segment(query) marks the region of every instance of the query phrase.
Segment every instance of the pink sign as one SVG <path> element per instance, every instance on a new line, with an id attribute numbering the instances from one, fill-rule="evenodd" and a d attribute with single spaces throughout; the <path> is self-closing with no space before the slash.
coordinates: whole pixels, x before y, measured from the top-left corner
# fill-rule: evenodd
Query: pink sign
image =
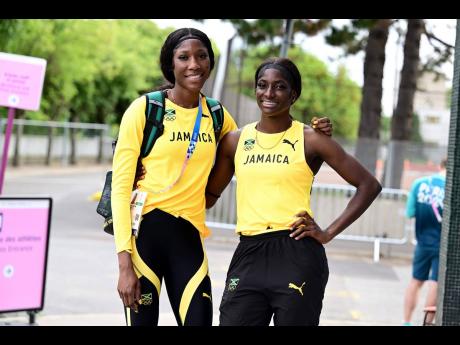
<path id="1" fill-rule="evenodd" d="M 35 111 L 39 109 L 46 67 L 46 60 L 39 58 L 12 54 L 4 53 L 0 53 L 0 106 L 21 109 L 31 110 Z"/>
<path id="2" fill-rule="evenodd" d="M 0 198 L 0 312 L 35 310 L 43 309 L 49 233 L 52 198 L 6 198 Z"/>

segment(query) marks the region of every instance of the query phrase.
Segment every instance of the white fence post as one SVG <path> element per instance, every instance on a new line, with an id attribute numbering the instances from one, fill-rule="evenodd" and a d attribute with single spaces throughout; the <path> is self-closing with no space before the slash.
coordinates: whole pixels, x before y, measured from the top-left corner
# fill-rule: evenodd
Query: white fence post
<path id="1" fill-rule="evenodd" d="M 375 262 L 379 262 L 380 256 L 380 239 L 375 239 L 374 244 L 374 250 L 373 261 Z"/>

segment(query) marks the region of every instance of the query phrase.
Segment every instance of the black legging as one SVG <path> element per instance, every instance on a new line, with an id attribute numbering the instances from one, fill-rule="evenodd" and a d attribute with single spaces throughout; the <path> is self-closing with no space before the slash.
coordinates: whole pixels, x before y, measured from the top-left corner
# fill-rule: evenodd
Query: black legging
<path id="1" fill-rule="evenodd" d="M 164 278 L 169 299 L 178 325 L 184 325 L 211 326 L 213 311 L 212 305 L 211 284 L 208 274 L 208 265 L 202 241 L 198 231 L 191 223 L 179 217 L 175 217 L 158 209 L 156 209 L 144 215 L 132 255 L 134 267 L 141 284 L 141 303 L 137 313 L 125 307 L 125 314 L 127 325 L 157 325 L 159 313 L 159 296 L 162 279 Z"/>

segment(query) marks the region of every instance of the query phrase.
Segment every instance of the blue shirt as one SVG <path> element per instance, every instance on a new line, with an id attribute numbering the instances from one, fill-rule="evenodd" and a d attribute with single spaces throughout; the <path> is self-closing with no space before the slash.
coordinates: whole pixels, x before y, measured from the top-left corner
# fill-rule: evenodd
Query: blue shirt
<path id="1" fill-rule="evenodd" d="M 423 247 L 439 249 L 443 208 L 443 203 L 445 192 L 445 177 L 439 174 L 436 174 L 431 176 L 419 178 L 413 182 L 407 201 L 406 212 L 406 216 L 411 218 L 415 216 L 415 223 L 417 244 Z"/>

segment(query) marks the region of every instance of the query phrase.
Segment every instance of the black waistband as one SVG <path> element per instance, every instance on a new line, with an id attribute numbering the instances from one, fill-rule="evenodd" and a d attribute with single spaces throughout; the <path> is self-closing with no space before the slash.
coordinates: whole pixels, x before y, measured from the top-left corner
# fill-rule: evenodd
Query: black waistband
<path id="1" fill-rule="evenodd" d="M 240 241 L 247 241 L 262 240 L 275 237 L 279 237 L 288 236 L 291 232 L 291 230 L 287 229 L 285 230 L 279 230 L 261 234 L 249 236 L 247 235 L 240 235 Z"/>

